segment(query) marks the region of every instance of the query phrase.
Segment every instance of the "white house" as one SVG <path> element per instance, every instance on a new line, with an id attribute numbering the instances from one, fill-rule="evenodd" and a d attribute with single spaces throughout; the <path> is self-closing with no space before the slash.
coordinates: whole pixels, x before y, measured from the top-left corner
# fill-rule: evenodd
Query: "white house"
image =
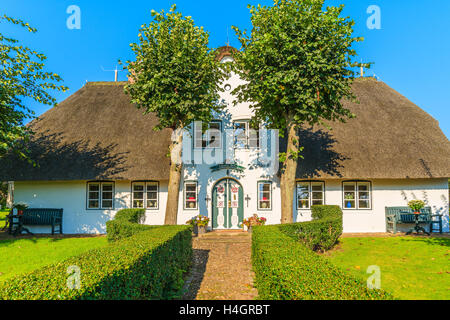
<path id="1" fill-rule="evenodd" d="M 14 202 L 26 202 L 31 208 L 64 208 L 63 231 L 68 234 L 105 233 L 105 222 L 113 218 L 117 211 L 124 208 L 146 208 L 146 224 L 159 225 L 164 222 L 169 172 L 169 160 L 166 156 L 171 135 L 170 129 L 156 132 L 151 129 L 158 123 L 154 115 L 144 115 L 130 103 L 123 91 L 124 82 L 93 82 L 87 84 L 73 95 L 32 122 L 34 134 L 30 142 L 33 158 L 37 161 L 38 167 L 13 158 L 3 159 L 0 165 L 0 180 L 9 181 L 14 193 Z M 386 232 L 385 206 L 405 206 L 410 199 L 423 199 L 434 213 L 444 215 L 444 231 L 449 232 L 449 211 L 450 143 L 440 129 L 436 120 L 384 83 L 371 78 L 361 78 L 354 81 L 353 90 L 360 103 L 344 102 L 357 117 L 345 123 L 328 123 L 331 129 L 319 126 L 301 128 L 300 134 L 304 160 L 299 159 L 294 201 L 294 222 L 311 220 L 311 204 L 341 205 L 344 215 L 344 232 Z M 237 229 L 244 218 L 257 214 L 266 218 L 269 224 L 279 224 L 281 217 L 281 204 L 279 171 L 275 159 L 278 146 L 283 149 L 283 143 L 273 130 L 252 130 L 249 123 L 252 113 L 248 104 L 233 105 L 231 91 L 242 81 L 234 73 L 223 84 L 225 92 L 221 95 L 228 107 L 210 125 L 210 130 L 203 132 L 199 124 L 192 125 L 183 145 L 183 176 L 179 193 L 178 223 L 183 224 L 193 216 L 201 214 L 211 218 L 210 229 Z M 218 58 L 223 61 L 232 61 L 230 47 L 222 47 Z M 31 227 L 34 232 L 49 232 L 49 227 Z M 270 163 L 261 160 L 272 159 Z"/>

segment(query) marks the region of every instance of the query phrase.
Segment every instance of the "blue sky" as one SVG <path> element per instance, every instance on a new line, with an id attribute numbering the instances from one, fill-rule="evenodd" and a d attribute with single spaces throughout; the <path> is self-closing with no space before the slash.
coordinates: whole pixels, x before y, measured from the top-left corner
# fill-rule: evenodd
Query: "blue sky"
<path id="1" fill-rule="evenodd" d="M 87 0 L 1 0 L 0 13 L 25 20 L 39 30 L 36 34 L 29 34 L 21 29 L 2 23 L 0 29 L 2 33 L 19 39 L 26 45 L 47 55 L 47 70 L 58 73 L 64 78 L 64 84 L 71 89 L 65 93 L 55 93 L 56 100 L 61 101 L 82 87 L 86 81 L 110 81 L 114 79 L 114 72 L 106 72 L 101 69 L 115 69 L 118 59 L 125 60 L 134 58 L 128 44 L 136 41 L 139 28 L 142 24 L 151 21 L 150 10 L 170 9 L 171 4 L 176 3 L 182 14 L 192 16 L 197 24 L 205 27 L 210 33 L 211 46 L 216 47 L 224 45 L 227 40 L 227 29 L 231 45 L 239 47 L 239 43 L 229 26 L 234 25 L 244 28 L 251 29 L 248 10 L 246 4 L 271 4 L 272 1 L 254 1 L 230 0 L 226 1 L 180 0 L 176 1 L 154 0 L 131 0 L 127 1 Z M 366 62 L 374 62 L 373 67 L 368 71 L 368 75 L 375 73 L 380 79 L 415 103 L 438 120 L 443 131 L 450 139 L 450 111 L 449 104 L 450 82 L 448 78 L 450 69 L 450 1 L 444 0 L 424 1 L 420 0 L 328 0 L 327 4 L 345 4 L 344 14 L 353 18 L 356 22 L 355 35 L 364 37 L 365 41 L 357 46 L 359 58 Z M 81 30 L 71 30 L 67 28 L 66 21 L 69 16 L 66 11 L 69 5 L 77 5 L 81 10 Z M 367 13 L 367 8 L 371 5 L 378 5 L 381 13 L 381 29 L 368 29 L 366 20 L 372 15 Z M 48 110 L 49 107 L 30 102 L 30 107 L 39 115 Z M 119 73 L 119 80 L 126 80 L 125 72 Z"/>

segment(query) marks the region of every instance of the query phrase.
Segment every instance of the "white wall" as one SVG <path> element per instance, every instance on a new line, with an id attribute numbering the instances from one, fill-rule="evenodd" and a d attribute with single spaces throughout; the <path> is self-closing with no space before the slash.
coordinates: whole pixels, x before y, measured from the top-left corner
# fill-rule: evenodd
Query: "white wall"
<path id="1" fill-rule="evenodd" d="M 14 202 L 24 202 L 31 208 L 63 208 L 63 233 L 68 234 L 82 234 L 86 233 L 97 234 L 104 234 L 106 230 L 105 222 L 111 220 L 120 209 L 131 207 L 131 181 L 121 181 L 115 183 L 115 203 L 114 210 L 88 210 L 86 207 L 86 181 L 73 181 L 69 182 L 15 182 Z M 167 199 L 167 189 L 168 183 L 165 181 L 160 183 L 159 204 L 159 210 L 146 210 L 146 224 L 159 225 L 164 223 L 164 216 Z M 51 227 L 47 226 L 30 226 L 30 231 L 38 233 L 51 233 Z"/>
<path id="2" fill-rule="evenodd" d="M 409 200 L 416 199 L 424 200 L 432 209 L 434 214 L 445 214 L 444 228 L 444 232 L 449 232 L 449 210 L 448 187 L 447 179 L 406 179 L 402 180 L 372 180 L 372 210 L 343 210 L 344 232 L 348 233 L 369 232 L 386 232 L 385 219 L 385 207 L 406 206 Z M 338 205 L 342 207 L 343 198 L 342 191 L 342 180 L 329 180 L 325 182 L 325 197 L 327 205 Z M 305 221 L 310 220 L 311 212 L 299 209 L 294 217 L 296 221 Z M 410 225 L 399 228 L 399 230 L 406 231 L 413 227 Z"/>

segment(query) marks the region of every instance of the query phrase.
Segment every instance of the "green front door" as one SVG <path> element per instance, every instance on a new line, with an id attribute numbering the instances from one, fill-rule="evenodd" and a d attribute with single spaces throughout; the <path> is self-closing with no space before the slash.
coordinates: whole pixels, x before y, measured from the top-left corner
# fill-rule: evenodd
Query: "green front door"
<path id="1" fill-rule="evenodd" d="M 243 189 L 239 182 L 232 179 L 225 179 L 218 182 L 213 188 L 212 202 L 213 218 L 213 229 L 239 229 L 243 220 L 243 206 L 244 202 L 243 195 Z"/>

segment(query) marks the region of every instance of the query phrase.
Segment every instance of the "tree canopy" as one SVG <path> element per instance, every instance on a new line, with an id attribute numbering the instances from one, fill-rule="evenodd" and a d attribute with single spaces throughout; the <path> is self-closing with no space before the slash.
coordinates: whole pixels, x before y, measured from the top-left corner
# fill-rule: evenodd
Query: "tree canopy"
<path id="1" fill-rule="evenodd" d="M 282 129 L 287 128 L 288 121 L 298 124 L 308 123 L 313 124 L 325 119 L 342 121 L 354 115 L 342 105 L 342 98 L 355 99 L 349 87 L 355 74 L 352 68 L 360 65 L 352 60 L 356 53 L 351 44 L 362 40 L 362 38 L 352 36 L 354 21 L 340 16 L 344 6 L 328 7 L 323 11 L 324 0 L 275 0 L 273 6 L 249 6 L 253 28 L 250 35 L 234 26 L 243 50 L 238 54 L 236 67 L 239 74 L 246 82 L 234 90 L 238 98 L 236 102 L 250 101 L 255 112 L 255 118 L 266 123 L 273 128 Z"/>
<path id="2" fill-rule="evenodd" d="M 194 121 L 210 122 L 213 116 L 213 111 L 219 111 L 221 107 L 219 93 L 222 89 L 219 85 L 225 74 L 220 64 L 215 58 L 215 52 L 208 47 L 209 41 L 209 34 L 201 27 L 196 26 L 191 16 L 184 17 L 173 5 L 168 13 L 152 11 L 153 20 L 150 24 L 142 26 L 139 35 L 139 43 L 132 43 L 131 47 L 136 56 L 135 61 L 127 61 L 127 67 L 132 83 L 126 87 L 126 92 L 130 94 L 134 103 L 147 112 L 155 112 L 161 122 L 157 129 L 168 128 L 176 129 L 185 127 Z"/>
<path id="3" fill-rule="evenodd" d="M 67 87 L 56 84 L 62 80 L 58 74 L 44 71 L 44 63 L 46 56 L 20 44 L 18 40 L 4 35 L 0 32 L 0 158 L 8 153 L 14 152 L 27 159 L 26 151 L 22 142 L 27 139 L 30 133 L 30 129 L 24 125 L 24 120 L 34 118 L 34 112 L 23 103 L 24 99 L 29 98 L 40 103 L 51 105 L 55 105 L 56 101 L 48 91 L 51 90 L 57 90 L 66 91 Z M 29 32 L 33 33 L 37 30 L 21 20 L 12 18 L 5 15 L 0 17 L 0 23 L 9 23 L 23 27 Z"/>

